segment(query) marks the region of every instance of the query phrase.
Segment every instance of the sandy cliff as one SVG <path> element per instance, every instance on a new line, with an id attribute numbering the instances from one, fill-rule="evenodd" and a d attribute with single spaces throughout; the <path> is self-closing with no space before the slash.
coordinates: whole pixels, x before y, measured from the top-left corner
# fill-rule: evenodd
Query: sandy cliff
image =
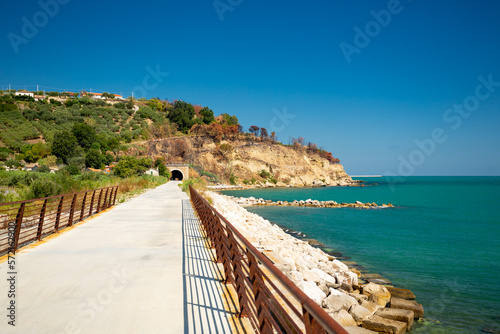
<path id="1" fill-rule="evenodd" d="M 341 164 L 331 164 L 327 159 L 323 158 L 318 154 L 307 151 L 305 147 L 296 148 L 267 142 L 235 141 L 223 141 L 218 145 L 210 141 L 203 141 L 195 137 L 184 137 L 186 138 L 144 143 L 144 149 L 131 148 L 134 154 L 153 157 L 162 156 L 168 161 L 174 161 L 190 163 L 202 167 L 205 171 L 218 175 L 221 180 L 227 182 L 233 174 L 236 183 L 251 182 L 258 186 L 274 187 L 297 186 L 297 187 L 312 186 L 357 185 L 345 171 Z M 260 175 L 263 170 L 271 175 L 265 178 Z"/>

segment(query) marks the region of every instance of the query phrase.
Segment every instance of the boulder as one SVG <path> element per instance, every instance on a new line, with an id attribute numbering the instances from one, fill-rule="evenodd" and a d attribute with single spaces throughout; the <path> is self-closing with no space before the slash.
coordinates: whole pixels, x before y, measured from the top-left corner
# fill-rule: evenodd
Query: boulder
<path id="1" fill-rule="evenodd" d="M 329 283 L 331 285 L 336 285 L 336 279 L 322 270 L 320 269 L 310 269 L 312 270 L 310 271 L 319 276 L 322 281 L 325 281 L 325 283 Z"/>
<path id="2" fill-rule="evenodd" d="M 349 297 L 350 296 L 354 298 L 359 302 L 357 303 L 362 303 L 363 300 L 368 300 L 368 297 L 365 295 L 357 293 L 349 293 Z"/>
<path id="3" fill-rule="evenodd" d="M 382 308 L 379 304 L 369 301 L 362 301 L 361 306 L 362 306 L 367 309 L 374 314 L 378 309 Z"/>
<path id="4" fill-rule="evenodd" d="M 350 308 L 349 312 L 358 325 L 361 325 L 362 322 L 367 319 L 374 314 L 372 312 L 365 308 L 359 305 L 354 305 Z"/>
<path id="5" fill-rule="evenodd" d="M 388 291 L 386 287 L 373 283 L 369 283 L 363 287 L 363 289 L 362 294 L 367 295 L 369 300 L 374 302 L 378 304 L 383 307 L 385 307 L 391 300 L 391 295 L 389 291 Z"/>
<path id="6" fill-rule="evenodd" d="M 386 287 L 391 294 L 391 298 L 392 297 L 400 298 L 410 300 L 415 300 L 416 298 L 412 291 L 411 291 L 407 289 L 397 288 L 389 286 Z"/>
<path id="7" fill-rule="evenodd" d="M 338 260 L 334 259 L 334 260 L 330 262 L 330 265 L 335 269 L 339 269 L 343 271 L 348 271 L 348 266 Z"/>
<path id="8" fill-rule="evenodd" d="M 347 311 L 348 310 L 354 305 L 358 305 L 357 300 L 352 297 L 351 297 L 346 294 L 340 292 L 340 294 L 331 294 L 326 298 L 323 301 L 323 307 L 327 308 L 334 312 L 336 312 L 342 310 L 342 309 Z"/>
<path id="9" fill-rule="evenodd" d="M 326 294 L 317 286 L 315 282 L 305 281 L 303 281 L 301 285 L 302 287 L 302 291 L 309 297 L 317 303 L 317 304 L 322 305 L 322 303 L 325 299 L 326 298 Z"/>
<path id="10" fill-rule="evenodd" d="M 343 309 L 339 311 L 339 312 L 331 314 L 332 318 L 340 324 L 340 325 L 345 326 L 357 326 L 356 322 L 353 318 L 346 310 Z"/>
<path id="11" fill-rule="evenodd" d="M 296 284 L 303 281 L 304 279 L 304 278 L 301 272 L 297 271 L 292 271 L 291 274 L 291 280 Z"/>
<path id="12" fill-rule="evenodd" d="M 376 315 L 374 315 L 367 319 L 362 322 L 362 327 L 371 330 L 381 333 L 400 334 L 405 333 L 407 327 L 406 323 L 388 319 L 383 318 Z"/>
<path id="13" fill-rule="evenodd" d="M 422 305 L 413 300 L 409 300 L 398 298 L 394 297 L 396 298 L 391 298 L 391 301 L 390 308 L 397 309 L 403 309 L 413 311 L 415 319 L 419 319 L 423 317 L 424 313 L 424 310 Z"/>
<path id="14" fill-rule="evenodd" d="M 329 287 L 327 286 L 325 282 L 323 282 L 317 286 L 326 294 L 324 295 L 328 295 L 329 291 Z"/>
<path id="15" fill-rule="evenodd" d="M 307 281 L 314 282 L 319 284 L 321 281 L 321 279 L 319 275 L 313 271 L 308 269 L 302 266 L 301 271 L 305 280 Z"/>
<path id="16" fill-rule="evenodd" d="M 361 327 L 349 326 L 344 327 L 348 334 L 376 334 L 378 333 Z"/>
<path id="17" fill-rule="evenodd" d="M 375 315 L 388 319 L 404 322 L 407 324 L 407 330 L 409 330 L 413 327 L 414 321 L 414 314 L 412 311 L 403 309 L 397 309 L 385 308 L 383 309 L 379 309 L 375 314 Z"/>

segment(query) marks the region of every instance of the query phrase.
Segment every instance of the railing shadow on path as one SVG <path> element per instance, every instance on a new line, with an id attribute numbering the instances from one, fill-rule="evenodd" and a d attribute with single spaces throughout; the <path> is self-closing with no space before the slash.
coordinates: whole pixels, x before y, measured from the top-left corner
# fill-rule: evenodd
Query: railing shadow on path
<path id="1" fill-rule="evenodd" d="M 215 256 L 211 249 L 207 248 L 207 239 L 199 219 L 196 215 L 189 200 L 182 200 L 182 207 L 183 269 L 184 319 L 184 333 L 247 333 L 244 322 L 238 317 L 237 310 L 238 301 L 235 291 L 231 291 L 232 286 L 224 284 L 222 269 L 215 262 Z"/>

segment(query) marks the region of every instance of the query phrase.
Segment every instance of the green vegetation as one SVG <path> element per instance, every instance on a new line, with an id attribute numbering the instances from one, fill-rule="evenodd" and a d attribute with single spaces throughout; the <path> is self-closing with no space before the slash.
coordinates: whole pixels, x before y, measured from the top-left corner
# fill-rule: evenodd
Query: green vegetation
<path id="1" fill-rule="evenodd" d="M 220 182 L 220 180 L 218 176 L 212 173 L 206 171 L 200 166 L 189 164 L 189 167 L 193 169 L 201 176 L 206 176 L 208 177 L 210 182 Z"/>
<path id="2" fill-rule="evenodd" d="M 127 178 L 122 178 L 101 173 L 88 172 L 84 172 L 77 175 L 71 175 L 67 169 L 54 174 L 39 172 L 13 171 L 8 172 L 4 171 L 0 171 L 0 203 L 40 198 L 81 191 L 96 189 L 104 187 L 118 185 L 119 187 L 119 195 L 128 197 L 139 191 L 166 183 L 169 179 L 165 177 L 157 177 L 145 175 L 140 176 L 134 175 Z M 9 191 L 2 191 L 6 189 Z"/>
<path id="3" fill-rule="evenodd" d="M 235 176 L 234 173 L 231 173 L 229 180 L 231 185 L 236 185 L 236 180 L 237 182 L 238 177 Z"/>

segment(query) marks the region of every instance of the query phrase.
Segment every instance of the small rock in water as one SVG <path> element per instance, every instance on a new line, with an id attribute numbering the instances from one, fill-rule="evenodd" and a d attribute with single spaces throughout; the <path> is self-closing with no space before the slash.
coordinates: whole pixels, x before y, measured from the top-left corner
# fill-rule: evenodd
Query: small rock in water
<path id="1" fill-rule="evenodd" d="M 484 328 L 480 331 L 486 333 L 492 333 L 496 334 L 500 333 L 500 330 L 493 328 Z"/>

